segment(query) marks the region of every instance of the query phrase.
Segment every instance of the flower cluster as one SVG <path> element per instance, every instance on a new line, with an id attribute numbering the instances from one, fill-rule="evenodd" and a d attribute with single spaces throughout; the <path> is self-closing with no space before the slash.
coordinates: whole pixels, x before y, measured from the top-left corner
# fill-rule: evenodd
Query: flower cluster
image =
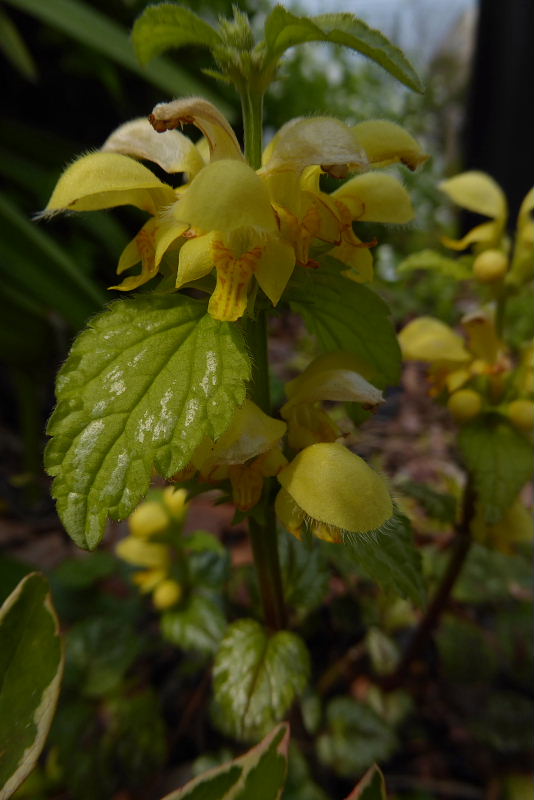
<path id="1" fill-rule="evenodd" d="M 274 306 L 278 303 L 296 265 L 318 267 L 315 252 L 328 253 L 346 265 L 345 275 L 359 282 L 372 279 L 371 242 L 362 242 L 353 230 L 353 222 L 407 223 L 413 216 L 412 204 L 402 184 L 391 175 L 366 170 L 401 162 L 413 170 L 427 159 L 417 142 L 398 125 L 385 121 L 369 121 L 352 126 L 330 117 L 293 120 L 282 127 L 265 150 L 262 168 L 256 171 L 246 163 L 231 126 L 213 105 L 197 97 L 157 105 L 148 119 L 136 119 L 115 130 L 99 151 L 80 157 L 62 174 L 43 214 L 47 216 L 63 211 L 87 211 L 129 204 L 148 212 L 149 219 L 121 254 L 116 272 L 120 274 L 140 264 L 140 271 L 111 288 L 130 291 L 153 279 L 165 264 L 176 288 L 194 285 L 210 292 L 208 312 L 221 321 L 235 321 L 244 315 L 258 285 Z M 175 190 L 139 161 L 152 161 L 170 175 L 182 173 L 184 183 Z M 359 172 L 329 195 L 319 187 L 322 173 L 345 179 L 353 172 Z M 196 145 L 177 129 L 187 123 L 196 126 L 204 136 Z"/>
<path id="2" fill-rule="evenodd" d="M 137 568 L 132 579 L 143 593 L 151 593 L 153 603 L 156 609 L 163 611 L 176 605 L 181 601 L 183 594 L 182 581 L 178 580 L 179 565 L 176 556 L 187 511 L 186 492 L 183 488 L 176 490 L 171 486 L 162 491 L 154 491 L 152 498 L 140 504 L 129 518 L 130 534 L 117 544 L 116 551 L 120 558 Z"/>

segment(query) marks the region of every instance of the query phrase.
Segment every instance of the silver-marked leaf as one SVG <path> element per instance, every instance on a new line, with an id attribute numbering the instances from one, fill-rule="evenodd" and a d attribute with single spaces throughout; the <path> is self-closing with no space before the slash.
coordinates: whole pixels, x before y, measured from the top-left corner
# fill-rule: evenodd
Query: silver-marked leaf
<path id="1" fill-rule="evenodd" d="M 496 415 L 492 417 L 486 416 L 464 426 L 459 433 L 458 442 L 461 454 L 469 471 L 472 475 L 479 502 L 486 522 L 495 523 L 502 519 L 523 486 L 531 478 L 533 465 L 531 445 L 526 438 L 515 430 L 501 417 Z"/>
<path id="2" fill-rule="evenodd" d="M 107 518 L 120 519 L 131 513 L 148 488 L 153 468 L 166 477 L 187 465 L 193 451 L 206 435 L 216 440 L 228 426 L 236 409 L 245 400 L 245 384 L 250 375 L 249 359 L 238 327 L 215 320 L 205 313 L 206 305 L 183 295 L 151 295 L 114 302 L 107 311 L 92 320 L 88 329 L 77 338 L 57 381 L 58 405 L 50 421 L 48 431 L 53 437 L 46 450 L 46 468 L 55 477 L 53 492 L 59 513 L 69 534 L 81 547 L 94 548 L 102 537 Z"/>
<path id="3" fill-rule="evenodd" d="M 161 617 L 161 627 L 163 637 L 175 645 L 186 651 L 190 650 L 212 654 L 216 650 L 223 635 L 226 624 L 226 619 L 220 607 L 212 598 L 199 594 L 193 594 L 184 605 L 172 610 L 166 611 Z"/>
<path id="4" fill-rule="evenodd" d="M 178 48 L 188 45 L 211 47 L 221 43 L 221 38 L 214 28 L 189 9 L 174 3 L 162 3 L 147 7 L 135 22 L 132 31 L 132 37 L 135 49 L 140 62 L 145 64 L 156 56 L 171 48 Z"/>
<path id="5" fill-rule="evenodd" d="M 418 92 L 423 92 L 423 86 L 416 72 L 402 51 L 388 40 L 381 32 L 370 27 L 364 22 L 351 13 L 332 13 L 309 17 L 296 16 L 281 6 L 276 6 L 266 20 L 265 31 L 268 63 L 277 59 L 290 47 L 307 42 L 328 42 L 345 46 L 360 53 L 374 61 L 405 85 Z"/>
<path id="6" fill-rule="evenodd" d="M 163 800 L 253 800 L 280 800 L 286 777 L 289 740 L 289 725 L 283 724 L 278 726 L 257 745 L 242 756 L 202 774 L 177 791 L 166 796 Z"/>
<path id="7" fill-rule="evenodd" d="M 58 623 L 52 604 L 47 580 L 42 574 L 32 573 L 23 579 L 5 601 L 0 610 L 0 800 L 7 800 L 32 770 L 43 747 L 52 721 L 59 693 L 63 666 L 63 655 Z"/>
<path id="8" fill-rule="evenodd" d="M 310 671 L 309 654 L 303 641 L 294 633 L 282 631 L 271 636 L 264 627 L 252 619 L 242 619 L 229 626 L 216 656 L 213 671 L 215 700 L 214 716 L 219 727 L 232 736 L 245 740 L 258 738 L 284 717 L 295 699 L 306 687 Z"/>
<path id="9" fill-rule="evenodd" d="M 287 298 L 292 308 L 302 316 L 309 331 L 316 335 L 322 350 L 326 352 L 338 350 L 348 351 L 361 358 L 373 372 L 365 377 L 380 387 L 397 384 L 400 377 L 401 353 L 387 304 L 372 290 L 343 276 L 340 271 L 341 264 L 332 258 L 324 257 L 321 261 L 321 266 L 318 270 L 297 269 L 287 289 Z"/>

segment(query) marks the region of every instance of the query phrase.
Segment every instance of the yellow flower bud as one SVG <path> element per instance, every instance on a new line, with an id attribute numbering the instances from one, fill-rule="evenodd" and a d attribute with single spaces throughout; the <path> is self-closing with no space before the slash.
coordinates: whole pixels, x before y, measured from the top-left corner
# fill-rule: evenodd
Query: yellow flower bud
<path id="1" fill-rule="evenodd" d="M 171 578 L 164 580 L 156 586 L 152 598 L 155 608 L 161 611 L 166 610 L 178 604 L 182 598 L 183 594 L 182 586 L 176 581 Z"/>
<path id="2" fill-rule="evenodd" d="M 339 443 L 317 443 L 301 451 L 291 463 L 279 473 L 278 479 L 284 490 L 276 505 L 277 513 L 292 533 L 298 535 L 304 521 L 308 523 L 314 533 L 322 538 L 328 538 L 332 541 L 340 541 L 344 532 L 365 533 L 383 527 L 393 515 L 393 505 L 387 484 L 384 479 L 367 465 L 365 461 Z"/>
<path id="3" fill-rule="evenodd" d="M 461 423 L 469 421 L 478 415 L 482 408 L 482 398 L 479 393 L 471 389 L 460 389 L 452 394 L 448 399 L 447 406 L 452 415 L 456 421 Z"/>
<path id="4" fill-rule="evenodd" d="M 510 420 L 514 426 L 522 431 L 531 432 L 534 428 L 534 401 L 526 399 L 516 399 L 508 404 L 506 411 L 506 415 Z"/>
<path id="5" fill-rule="evenodd" d="M 165 506 L 171 513 L 173 517 L 179 521 L 183 520 L 186 514 L 187 506 L 187 490 L 182 488 L 175 490 L 173 486 L 168 486 L 163 493 L 163 501 Z"/>
<path id="6" fill-rule="evenodd" d="M 148 542 L 132 536 L 128 536 L 116 544 L 116 552 L 118 556 L 132 565 L 151 568 L 166 568 L 170 560 L 170 555 L 169 548 L 163 544 Z"/>
<path id="7" fill-rule="evenodd" d="M 482 283 L 491 283 L 500 280 L 506 274 L 508 262 L 506 256 L 502 251 L 494 249 L 488 249 L 479 254 L 476 258 L 473 264 L 473 272 L 478 281 Z"/>
<path id="8" fill-rule="evenodd" d="M 156 534 L 163 532 L 168 526 L 170 521 L 167 513 L 162 504 L 156 501 L 148 501 L 139 505 L 131 515 L 129 519 L 129 525 L 132 535 L 141 538 L 148 538 Z"/>

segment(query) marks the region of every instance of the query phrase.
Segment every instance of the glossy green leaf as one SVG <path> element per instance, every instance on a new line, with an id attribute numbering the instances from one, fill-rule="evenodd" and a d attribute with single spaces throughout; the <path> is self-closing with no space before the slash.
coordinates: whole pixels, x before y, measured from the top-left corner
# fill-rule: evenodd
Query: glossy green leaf
<path id="1" fill-rule="evenodd" d="M 471 265 L 472 259 L 458 258 L 451 258 L 433 250 L 428 249 L 411 254 L 400 263 L 397 269 L 398 275 L 403 275 L 418 270 L 434 271 L 448 277 L 458 280 L 465 280 L 473 277 Z"/>
<path id="2" fill-rule="evenodd" d="M 241 757 L 210 770 L 194 779 L 177 791 L 166 796 L 163 800 L 253 800 L 280 800 L 287 772 L 287 759 L 289 740 L 289 728 L 286 723 L 277 727 L 258 744 Z"/>
<path id="3" fill-rule="evenodd" d="M 182 95 L 193 94 L 201 94 L 207 99 L 217 100 L 214 96 L 184 70 L 180 69 L 163 58 L 155 60 L 144 69 L 137 60 L 128 32 L 113 20 L 80 0 L 7 0 L 11 5 L 62 31 L 74 39 L 104 55 L 126 68 L 140 75 L 170 96 L 174 96 L 178 90 Z M 224 113 L 227 109 L 218 101 L 218 105 Z"/>
<path id="4" fill-rule="evenodd" d="M 387 800 L 386 788 L 383 774 L 377 765 L 373 764 L 345 800 Z"/>
<path id="5" fill-rule="evenodd" d="M 422 92 L 423 86 L 416 72 L 401 50 L 390 42 L 381 32 L 370 27 L 355 15 L 348 13 L 332 13 L 311 17 L 296 16 L 278 4 L 267 18 L 265 26 L 265 35 L 267 47 L 267 63 L 274 62 L 290 47 L 308 42 L 327 42 L 345 46 L 360 53 L 376 62 L 402 83 L 415 91 Z"/>
<path id="6" fill-rule="evenodd" d="M 297 269 L 288 289 L 287 297 L 293 309 L 301 314 L 310 332 L 315 334 L 323 351 L 343 350 L 351 352 L 363 360 L 372 369 L 372 375 L 367 377 L 379 385 L 398 383 L 400 378 L 401 354 L 388 306 L 374 291 L 343 276 L 340 271 L 341 264 L 331 258 L 326 257 L 321 260 L 321 266 L 318 270 Z"/>
<path id="7" fill-rule="evenodd" d="M 463 459 L 474 481 L 474 485 L 487 522 L 494 523 L 501 519 L 516 497 L 518 493 L 531 476 L 533 464 L 531 446 L 526 437 L 520 434 L 499 415 L 482 417 L 463 427 L 459 433 L 458 442 Z"/>
<path id="8" fill-rule="evenodd" d="M 58 623 L 52 604 L 46 579 L 38 573 L 32 573 L 22 580 L 0 608 L 0 800 L 7 800 L 32 770 L 43 747 L 52 721 L 59 693 L 63 664 L 63 657 Z"/>
<path id="9" fill-rule="evenodd" d="M 122 519 L 130 514 L 148 489 L 153 467 L 163 476 L 168 476 L 187 465 L 193 451 L 206 435 L 217 439 L 228 426 L 236 409 L 243 401 L 250 368 L 241 334 L 237 326 L 215 320 L 205 313 L 205 304 L 182 295 L 157 295 L 151 294 L 113 303 L 108 310 L 93 319 L 88 329 L 78 337 L 58 377 L 57 388 L 58 405 L 50 421 L 48 432 L 54 437 L 46 449 L 46 468 L 55 477 L 53 492 L 59 513 L 68 531 L 77 544 L 90 549 L 96 547 L 103 535 L 107 517 Z"/>
<path id="10" fill-rule="evenodd" d="M 137 19 L 132 30 L 133 43 L 138 57 L 141 63 L 145 64 L 158 55 L 171 48 L 178 48 L 188 45 L 211 47 L 215 46 L 221 42 L 221 38 L 214 28 L 189 9 L 174 3 L 162 3 L 148 6 Z"/>
<path id="11" fill-rule="evenodd" d="M 374 580 L 386 590 L 397 593 L 419 605 L 424 602 L 425 594 L 421 565 L 421 557 L 414 544 L 409 521 L 404 516 L 396 515 L 389 530 L 368 536 L 355 534 L 346 534 L 344 544 L 348 556 L 356 562 L 370 578 Z M 331 545 L 339 548 L 341 545 Z"/>
<path id="12" fill-rule="evenodd" d="M 396 738 L 389 725 L 368 706 L 349 697 L 336 697 L 328 706 L 326 714 L 327 720 L 327 730 L 317 739 L 317 751 L 320 761 L 331 768 L 342 777 L 353 777 L 377 761 L 386 760 L 392 753 L 396 745 Z"/>
<path id="13" fill-rule="evenodd" d="M 271 636 L 264 627 L 252 619 L 244 619 L 236 622 L 228 628 L 215 660 L 213 677 L 216 708 L 215 712 L 217 724 L 228 734 L 241 739 L 252 739 L 260 737 L 286 714 L 295 699 L 306 688 L 310 669 L 309 654 L 302 640 L 295 634 L 284 630 Z"/>
<path id="14" fill-rule="evenodd" d="M 176 609 L 170 610 L 164 613 L 161 618 L 161 628 L 163 637 L 173 644 L 186 651 L 194 651 L 211 654 L 216 651 L 223 636 L 226 626 L 226 619 L 219 605 L 209 597 L 198 594 L 192 594 L 185 603 Z"/>
<path id="15" fill-rule="evenodd" d="M 18 30 L 9 17 L 0 9 L 0 49 L 3 54 L 20 73 L 29 80 L 34 81 L 37 79 L 37 71 L 35 63 L 25 43 Z"/>

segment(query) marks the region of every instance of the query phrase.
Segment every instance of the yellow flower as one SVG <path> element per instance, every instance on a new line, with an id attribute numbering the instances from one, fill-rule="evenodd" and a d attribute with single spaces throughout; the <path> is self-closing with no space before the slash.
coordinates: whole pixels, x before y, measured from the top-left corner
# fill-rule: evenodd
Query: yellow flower
<path id="1" fill-rule="evenodd" d="M 282 486 L 275 503 L 276 513 L 288 530 L 298 538 L 302 538 L 307 527 L 319 538 L 334 542 L 341 542 L 346 534 L 364 534 L 384 528 L 394 513 L 393 503 L 385 480 L 361 459 L 339 443 L 317 443 L 301 451 L 290 464 L 279 473 L 278 479 Z"/>
<path id="2" fill-rule="evenodd" d="M 281 235 L 293 245 L 298 263 L 305 266 L 317 267 L 317 262 L 310 258 L 309 251 L 314 240 L 330 244 L 330 254 L 351 268 L 344 274 L 360 282 L 372 279 L 372 258 L 368 249 L 377 242 L 363 243 L 354 233 L 352 227 L 353 220 L 404 223 L 413 218 L 413 210 L 407 193 L 396 179 L 388 175 L 367 174 L 355 177 L 330 196 L 319 190 L 319 179 L 322 171 L 339 178 L 371 166 L 386 166 L 399 160 L 413 169 L 427 159 L 415 140 L 399 126 L 385 121 L 370 121 L 351 127 L 333 118 L 320 117 L 292 121 L 283 126 L 266 149 L 260 174 L 267 184 L 280 224 Z"/>
<path id="3" fill-rule="evenodd" d="M 300 375 L 285 386 L 288 400 L 279 411 L 288 424 L 288 444 L 294 449 L 298 450 L 317 442 L 334 441 L 341 434 L 338 428 L 320 404 L 326 401 L 333 402 L 359 402 L 366 408 L 374 408 L 384 401 L 382 393 L 360 374 L 361 362 L 352 354 L 339 351 L 325 354 L 313 360 Z"/>
<path id="4" fill-rule="evenodd" d="M 498 248 L 505 231 L 508 212 L 506 197 L 496 182 L 488 174 L 478 171 L 469 171 L 453 177 L 440 183 L 440 187 L 447 195 L 453 201 L 462 208 L 490 218 L 491 222 L 486 222 L 473 228 L 461 240 L 454 240 L 443 236 L 443 241 L 446 246 L 456 250 L 462 250 L 473 244 L 483 248 Z"/>
<path id="5" fill-rule="evenodd" d="M 215 266 L 218 283 L 209 301 L 208 312 L 219 320 L 233 321 L 242 316 L 246 309 L 250 285 L 254 277 L 274 306 L 278 302 L 294 267 L 295 259 L 292 247 L 279 239 L 276 219 L 266 189 L 253 169 L 241 161 L 226 159 L 209 164 L 199 173 L 169 212 L 179 229 L 185 224 L 189 240 L 180 248 L 177 282 L 177 287 L 181 287 L 210 273 Z M 166 240 L 157 251 L 159 258 L 161 251 L 172 241 Z"/>
<path id="6" fill-rule="evenodd" d="M 287 462 L 280 449 L 279 444 L 286 431 L 286 423 L 272 418 L 265 414 L 251 400 L 246 400 L 244 404 L 236 413 L 229 428 L 215 443 L 207 439 L 199 446 L 193 455 L 192 462 L 195 468 L 205 480 L 216 481 L 230 479 L 235 505 L 241 510 L 249 510 L 259 501 L 262 491 L 265 478 L 274 476 Z"/>

